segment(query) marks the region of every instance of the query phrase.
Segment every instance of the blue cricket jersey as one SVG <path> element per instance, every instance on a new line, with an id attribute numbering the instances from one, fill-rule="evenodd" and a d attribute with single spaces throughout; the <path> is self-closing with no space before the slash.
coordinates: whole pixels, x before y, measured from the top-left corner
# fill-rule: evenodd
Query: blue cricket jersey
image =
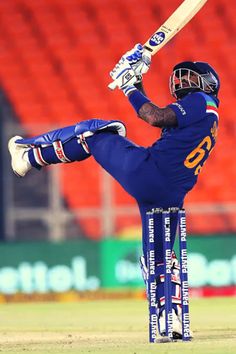
<path id="1" fill-rule="evenodd" d="M 160 139 L 155 142 L 150 148 L 150 152 L 161 170 L 169 182 L 177 187 L 182 187 L 187 191 L 191 189 L 197 181 L 198 175 L 201 170 L 203 165 L 214 147 L 216 141 L 218 125 L 218 100 L 213 96 L 200 92 L 197 92 L 189 94 L 182 99 L 168 106 L 173 109 L 177 116 L 178 126 L 174 128 L 164 128 Z"/>

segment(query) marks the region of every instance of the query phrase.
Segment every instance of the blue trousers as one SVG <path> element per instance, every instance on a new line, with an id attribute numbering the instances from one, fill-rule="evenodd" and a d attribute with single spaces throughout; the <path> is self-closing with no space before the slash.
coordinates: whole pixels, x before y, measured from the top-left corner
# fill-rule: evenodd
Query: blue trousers
<path id="1" fill-rule="evenodd" d="M 153 208 L 182 207 L 185 195 L 183 191 L 178 191 L 178 188 L 170 185 L 150 153 L 149 148 L 140 147 L 127 139 L 109 132 L 96 134 L 87 140 L 91 154 L 95 159 L 110 175 L 114 177 L 127 192 L 136 200 L 139 207 L 142 223 L 143 254 L 146 258 L 147 233 L 146 235 L 146 212 Z M 163 257 L 161 219 L 156 233 L 157 236 L 155 244 L 156 256 L 157 262 L 163 262 Z M 176 215 L 171 215 L 171 229 L 172 247 L 174 243 L 177 223 L 177 219 Z"/>

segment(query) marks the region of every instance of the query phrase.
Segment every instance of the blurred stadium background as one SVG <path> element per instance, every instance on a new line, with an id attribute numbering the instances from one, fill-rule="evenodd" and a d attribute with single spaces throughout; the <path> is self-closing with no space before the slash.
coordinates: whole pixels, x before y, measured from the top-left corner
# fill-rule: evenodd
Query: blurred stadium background
<path id="1" fill-rule="evenodd" d="M 77 291 L 109 289 L 143 289 L 138 262 L 140 247 L 141 230 L 138 210 L 133 199 L 90 158 L 83 162 L 49 167 L 40 172 L 34 171 L 21 180 L 12 175 L 6 142 L 13 134 L 32 135 L 94 117 L 108 119 L 119 119 L 127 123 L 128 137 L 138 144 L 147 146 L 157 139 L 161 132 L 137 119 L 128 102 L 119 91 L 112 92 L 108 91 L 109 72 L 121 55 L 138 42 L 144 42 L 182 1 L 178 0 L 161 1 L 157 0 L 1 0 L 0 5 L 0 160 L 0 204 L 1 208 L 0 223 L 0 285 L 1 301 L 20 300 L 22 294 L 56 294 L 57 299 L 74 296 Z M 149 97 L 163 107 L 172 100 L 168 88 L 168 81 L 173 65 L 184 60 L 195 60 L 208 61 L 221 76 L 221 88 L 220 127 L 217 145 L 199 178 L 198 186 L 186 197 L 186 204 L 189 240 L 190 284 L 194 295 L 236 295 L 236 166 L 234 161 L 236 128 L 234 115 L 236 71 L 235 64 L 236 0 L 227 0 L 227 7 L 224 0 L 210 0 L 197 16 L 166 46 L 153 59 L 152 68 L 144 80 Z"/>

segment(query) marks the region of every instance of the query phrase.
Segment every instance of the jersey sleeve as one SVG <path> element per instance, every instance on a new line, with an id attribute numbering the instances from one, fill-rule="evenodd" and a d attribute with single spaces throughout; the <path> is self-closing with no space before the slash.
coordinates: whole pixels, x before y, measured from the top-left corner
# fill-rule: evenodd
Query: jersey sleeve
<path id="1" fill-rule="evenodd" d="M 201 93 L 194 93 L 186 96 L 183 99 L 169 105 L 170 108 L 175 112 L 177 119 L 179 128 L 183 128 L 196 123 L 201 120 L 205 118 L 206 114 L 206 101 L 204 97 Z"/>

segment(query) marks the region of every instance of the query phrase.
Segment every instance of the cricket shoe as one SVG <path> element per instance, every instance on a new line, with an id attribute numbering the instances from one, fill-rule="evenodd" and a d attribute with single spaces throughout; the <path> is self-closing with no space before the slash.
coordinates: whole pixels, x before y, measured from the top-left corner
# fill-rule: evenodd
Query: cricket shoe
<path id="1" fill-rule="evenodd" d="M 172 314 L 173 332 L 173 339 L 175 340 L 182 339 L 182 324 L 174 309 L 172 309 Z M 165 335 L 165 310 L 163 310 L 160 315 L 158 319 L 159 332 L 162 337 L 166 336 Z"/>
<path id="2" fill-rule="evenodd" d="M 11 166 L 14 173 L 19 177 L 24 177 L 26 174 L 32 167 L 28 159 L 28 155 L 27 153 L 30 148 L 28 145 L 20 144 L 16 143 L 16 140 L 21 139 L 23 138 L 20 136 L 14 136 L 9 140 L 8 145 L 8 149 L 10 153 L 11 157 Z"/>

